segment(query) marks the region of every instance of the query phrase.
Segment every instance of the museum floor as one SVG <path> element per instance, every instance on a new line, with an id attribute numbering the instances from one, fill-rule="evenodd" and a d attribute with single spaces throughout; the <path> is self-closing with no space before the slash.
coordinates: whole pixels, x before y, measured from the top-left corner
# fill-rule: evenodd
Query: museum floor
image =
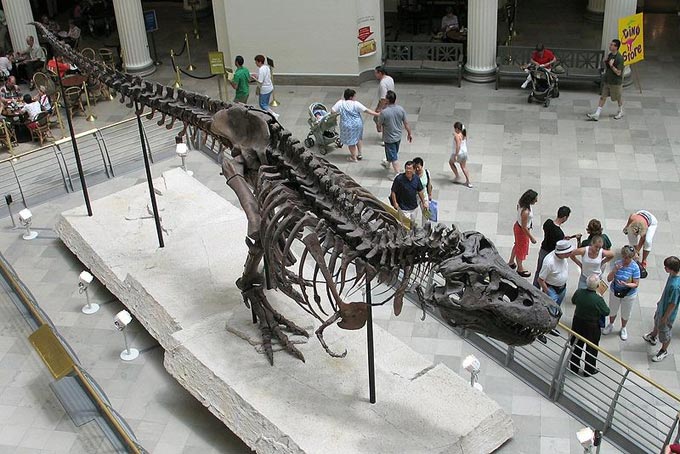
<path id="1" fill-rule="evenodd" d="M 679 389 L 680 347 L 671 345 L 671 354 L 661 363 L 649 362 L 650 351 L 640 336 L 649 330 L 653 309 L 665 279 L 661 263 L 664 256 L 678 252 L 680 236 L 671 226 L 679 220 L 680 108 L 680 17 L 667 15 L 648 15 L 646 23 L 646 61 L 639 65 L 643 94 L 632 85 L 625 90 L 626 116 L 618 121 L 611 119 L 616 110 L 609 104 L 600 122 L 585 122 L 585 116 L 598 102 L 594 85 L 565 86 L 549 108 L 526 104 L 526 93 L 511 83 L 494 92 L 492 85 L 463 84 L 463 89 L 436 82 L 416 83 L 397 80 L 398 102 L 406 108 L 414 133 L 413 144 L 402 144 L 402 158 L 423 157 L 434 178 L 435 198 L 440 201 L 442 221 L 456 223 L 462 230 L 475 229 L 487 234 L 505 255 L 510 251 L 516 200 L 527 187 L 540 193 L 534 224 L 538 226 L 564 203 L 573 209 L 565 229 L 566 233 L 583 232 L 588 218 L 600 218 L 616 246 L 625 242 L 621 230 L 628 213 L 641 207 L 652 211 L 660 222 L 650 263 L 650 276 L 641 284 L 639 308 L 635 308 L 629 327 L 630 339 L 624 343 L 614 334 L 603 338 L 600 346 L 677 393 Z M 98 315 L 84 316 L 79 309 L 83 302 L 76 285 L 81 266 L 50 230 L 58 212 L 83 204 L 80 192 L 31 207 L 41 238 L 32 242 L 23 242 L 5 218 L 0 233 L 0 251 L 11 263 L 135 433 L 145 448 L 154 453 L 241 453 L 250 451 L 163 370 L 161 351 L 139 325 L 132 326 L 132 343 L 145 352 L 130 364 L 117 359 L 123 344 L 110 319 L 122 306 L 98 285 L 92 295 L 104 304 Z M 3 292 L 0 296 L 0 453 L 72 452 L 77 453 L 111 452 L 96 430 L 87 426 L 75 428 L 47 386 L 51 379 L 25 338 L 29 332 L 20 314 Z M 574 434 L 583 425 L 432 319 L 420 322 L 418 310 L 407 306 L 399 318 L 390 315 L 388 307 L 376 312 L 376 322 L 424 356 L 462 373 L 459 361 L 473 351 L 482 361 L 481 381 L 486 391 L 512 416 L 518 432 L 499 452 L 506 453 L 582 453 Z M 279 86 L 276 93 L 280 122 L 302 139 L 307 133 L 307 106 L 316 100 L 332 105 L 345 87 Z M 382 153 L 377 135 L 368 121 L 365 132 L 364 162 L 347 164 L 344 151 L 332 151 L 327 157 L 382 199 L 391 185 L 379 163 Z M 597 47 L 601 36 L 581 24 L 573 35 L 568 28 L 579 22 L 577 13 L 561 10 L 562 26 L 540 36 L 533 18 L 526 13 L 517 43 L 558 42 L 561 35 L 578 36 L 583 47 Z M 472 190 L 452 183 L 447 163 L 453 122 L 459 119 L 468 127 Z M 188 164 L 198 180 L 229 200 L 235 200 L 214 162 L 197 152 L 190 155 Z M 98 198 L 142 181 L 143 169 L 91 187 L 91 197 Z M 116 101 L 96 105 L 97 126 L 130 117 L 130 111 Z M 357 99 L 371 106 L 375 102 L 376 84 L 370 81 L 358 88 Z M 216 83 L 185 80 L 186 88 L 217 96 Z M 154 176 L 179 164 L 172 159 L 154 164 Z M 173 79 L 166 63 L 152 78 L 167 83 Z M 571 323 L 572 306 L 565 302 L 564 323 Z M 76 119 L 76 131 L 94 126 L 80 118 Z M 207 52 L 210 40 L 203 37 L 197 48 Z M 534 245 L 528 262 L 533 266 L 539 248 Z M 574 289 L 578 277 L 573 266 L 569 286 Z M 606 445 L 601 452 L 619 452 Z"/>

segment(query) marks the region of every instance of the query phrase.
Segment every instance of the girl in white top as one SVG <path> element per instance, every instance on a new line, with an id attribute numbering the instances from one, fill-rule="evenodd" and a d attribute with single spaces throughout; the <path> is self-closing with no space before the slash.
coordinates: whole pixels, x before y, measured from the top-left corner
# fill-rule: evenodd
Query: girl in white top
<path id="1" fill-rule="evenodd" d="M 271 77 L 271 69 L 265 62 L 265 57 L 262 55 L 257 55 L 254 60 L 258 69 L 257 76 L 251 74 L 251 78 L 258 82 L 259 95 L 258 100 L 260 109 L 264 110 L 272 114 L 277 119 L 279 115 L 272 111 L 270 107 L 270 100 L 274 88 Z"/>
<path id="2" fill-rule="evenodd" d="M 592 238 L 589 246 L 576 249 L 571 255 L 571 259 L 580 267 L 581 271 L 578 288 L 583 289 L 587 288 L 587 278 L 591 275 L 596 275 L 600 277 L 603 271 L 605 264 L 614 258 L 614 252 L 603 249 L 604 242 L 602 237 L 597 235 Z"/>
<path id="3" fill-rule="evenodd" d="M 450 167 L 454 174 L 454 183 L 460 183 L 460 176 L 456 164 L 459 164 L 465 177 L 465 186 L 469 188 L 473 187 L 470 182 L 469 174 L 466 165 L 468 157 L 466 131 L 465 126 L 460 122 L 454 122 L 454 135 L 453 150 L 449 162 Z"/>

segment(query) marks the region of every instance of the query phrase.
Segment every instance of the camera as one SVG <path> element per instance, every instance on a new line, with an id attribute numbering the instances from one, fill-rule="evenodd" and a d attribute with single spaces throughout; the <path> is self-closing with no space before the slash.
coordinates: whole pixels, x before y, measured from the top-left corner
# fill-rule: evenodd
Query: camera
<path id="1" fill-rule="evenodd" d="M 83 287 L 87 287 L 88 286 L 92 283 L 93 279 L 93 275 L 91 274 L 87 271 L 84 271 L 80 273 L 79 278 L 79 282 Z"/>
<path id="2" fill-rule="evenodd" d="M 19 219 L 21 223 L 25 225 L 30 224 L 30 223 L 32 219 L 32 214 L 30 210 L 26 208 L 19 212 Z"/>
<path id="3" fill-rule="evenodd" d="M 119 331 L 123 331 L 127 325 L 131 323 L 132 318 L 129 312 L 125 310 L 121 310 L 123 311 L 118 312 L 114 318 L 114 325 Z"/>

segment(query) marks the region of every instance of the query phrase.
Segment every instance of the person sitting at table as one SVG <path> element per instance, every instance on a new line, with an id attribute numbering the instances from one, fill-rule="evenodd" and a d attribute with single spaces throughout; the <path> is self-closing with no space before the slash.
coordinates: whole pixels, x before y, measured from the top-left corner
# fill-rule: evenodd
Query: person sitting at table
<path id="1" fill-rule="evenodd" d="M 71 69 L 70 65 L 64 61 L 63 56 L 56 56 L 48 61 L 47 65 L 47 69 L 53 73 L 53 74 L 57 74 L 57 69 L 58 67 L 59 78 L 63 78 L 67 72 Z"/>
<path id="2" fill-rule="evenodd" d="M 52 111 L 52 107 L 51 100 L 48 94 L 45 86 L 42 85 L 38 87 L 38 95 L 37 97 L 43 111 L 48 111 L 51 115 Z"/>
<path id="3" fill-rule="evenodd" d="M 537 44 L 535 49 L 532 53 L 530 59 L 530 65 L 543 68 L 550 69 L 557 60 L 554 54 L 550 49 L 546 49 L 543 44 Z M 526 89 L 531 82 L 531 75 L 529 74 L 526 80 L 520 87 Z"/>
<path id="4" fill-rule="evenodd" d="M 12 57 L 7 54 L 4 49 L 0 49 L 0 76 L 8 77 L 13 74 L 13 70 Z"/>
<path id="5" fill-rule="evenodd" d="M 17 75 L 19 80 L 23 80 L 30 84 L 30 89 L 34 89 L 32 78 L 35 73 L 42 67 L 46 58 L 44 51 L 40 46 L 36 45 L 34 37 L 29 35 L 26 39 L 27 47 L 23 52 L 17 54 Z"/>
<path id="6" fill-rule="evenodd" d="M 19 87 L 16 82 L 16 78 L 14 76 L 10 76 L 0 89 L 0 95 L 4 98 L 16 98 L 20 96 L 21 91 Z"/>
<path id="7" fill-rule="evenodd" d="M 34 129 L 38 126 L 35 122 L 36 117 L 42 112 L 42 106 L 38 100 L 34 100 L 30 94 L 25 94 L 23 97 L 24 106 L 21 110 L 26 113 L 27 117 L 26 125 L 30 129 Z"/>
<path id="8" fill-rule="evenodd" d="M 68 24 L 69 24 L 69 28 L 67 32 L 60 32 L 59 35 L 65 43 L 72 47 L 76 47 L 75 46 L 79 39 L 81 35 L 81 31 L 79 27 L 75 23 L 74 19 L 69 19 Z"/>
<path id="9" fill-rule="evenodd" d="M 40 21 L 49 31 L 53 33 L 57 33 L 58 32 L 60 28 L 57 22 L 56 22 L 52 20 L 46 15 L 42 15 Z"/>
<path id="10" fill-rule="evenodd" d="M 453 8 L 449 6 L 446 9 L 446 15 L 442 17 L 441 26 L 441 31 L 445 36 L 448 31 L 453 30 L 459 30 L 459 24 L 458 17 L 453 13 Z"/>

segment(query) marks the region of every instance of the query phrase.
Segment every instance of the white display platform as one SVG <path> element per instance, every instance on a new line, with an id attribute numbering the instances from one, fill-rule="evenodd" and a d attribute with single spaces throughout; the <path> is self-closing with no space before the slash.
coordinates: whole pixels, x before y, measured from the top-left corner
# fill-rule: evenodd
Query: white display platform
<path id="1" fill-rule="evenodd" d="M 84 206 L 62 213 L 55 228 L 64 242 L 90 270 L 134 315 L 165 349 L 165 368 L 251 448 L 262 453 L 491 453 L 513 435 L 512 420 L 497 404 L 445 366 L 432 364 L 380 327 L 374 326 L 377 404 L 368 403 L 366 330 L 345 331 L 333 326 L 325 331 L 328 344 L 337 351 L 348 350 L 347 358 L 335 359 L 326 354 L 313 334 L 313 320 L 294 303 L 275 291 L 267 292 L 274 307 L 301 326 L 310 329 L 311 340 L 299 346 L 306 359 L 306 364 L 283 352 L 275 353 L 274 366 L 270 366 L 265 356 L 256 352 L 259 334 L 235 284 L 242 271 L 247 249 L 245 245 L 246 220 L 244 213 L 177 168 L 155 180 L 167 247 L 159 249 L 146 183 L 92 202 L 94 217 L 87 217 Z"/>

